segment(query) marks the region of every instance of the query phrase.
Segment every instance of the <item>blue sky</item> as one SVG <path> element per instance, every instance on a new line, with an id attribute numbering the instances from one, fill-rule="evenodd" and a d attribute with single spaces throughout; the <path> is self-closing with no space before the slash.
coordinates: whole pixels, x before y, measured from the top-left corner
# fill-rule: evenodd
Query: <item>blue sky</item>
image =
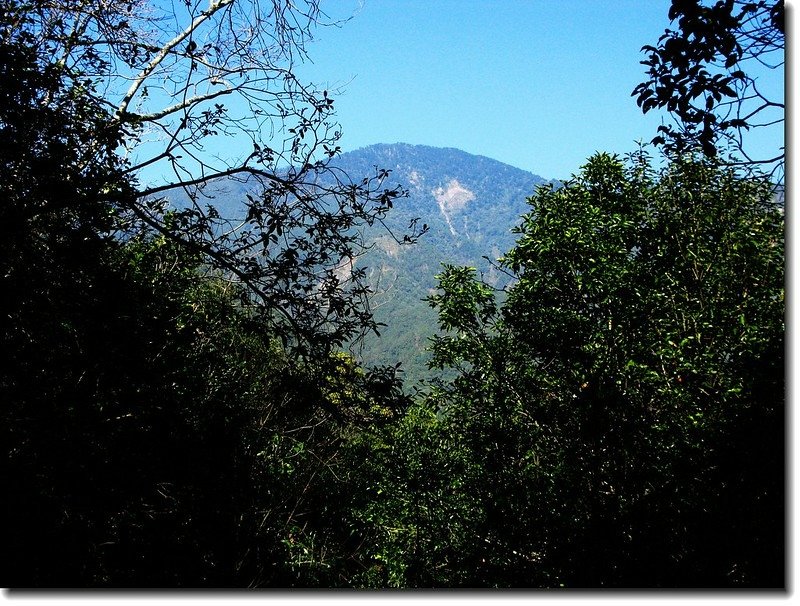
<path id="1" fill-rule="evenodd" d="M 485 155 L 549 178 L 562 178 L 574 173 L 595 150 L 625 153 L 635 149 L 637 140 L 650 140 L 662 118 L 652 112 L 644 117 L 629 92 L 644 78 L 642 45 L 654 44 L 667 26 L 668 0 L 334 0 L 323 0 L 322 7 L 334 19 L 356 14 L 343 26 L 319 29 L 308 51 L 311 61 L 298 70 L 301 75 L 331 89 L 343 88 L 334 99 L 344 134 L 341 144 L 345 151 L 376 143 L 401 142 L 459 148 L 471 153 Z"/>

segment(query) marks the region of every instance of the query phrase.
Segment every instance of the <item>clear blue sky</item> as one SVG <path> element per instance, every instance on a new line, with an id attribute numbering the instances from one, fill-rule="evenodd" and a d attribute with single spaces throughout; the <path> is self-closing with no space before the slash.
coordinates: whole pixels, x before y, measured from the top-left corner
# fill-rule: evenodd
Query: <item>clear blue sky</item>
<path id="1" fill-rule="evenodd" d="M 644 78 L 642 45 L 655 43 L 668 25 L 668 0 L 322 0 L 322 8 L 334 19 L 356 13 L 343 27 L 317 29 L 316 39 L 307 49 L 313 63 L 301 67 L 299 74 L 331 89 L 344 88 L 334 99 L 344 136 L 340 144 L 346 152 L 369 144 L 402 142 L 456 148 L 491 157 L 549 178 L 565 178 L 576 171 L 595 150 L 625 153 L 635 149 L 637 140 L 650 141 L 662 117 L 642 114 L 629 92 Z"/>

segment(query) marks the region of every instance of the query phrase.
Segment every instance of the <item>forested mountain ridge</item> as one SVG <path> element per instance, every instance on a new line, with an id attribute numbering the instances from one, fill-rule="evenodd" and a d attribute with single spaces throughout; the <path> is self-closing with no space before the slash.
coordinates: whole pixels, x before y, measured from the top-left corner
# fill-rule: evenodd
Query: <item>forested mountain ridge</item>
<path id="1" fill-rule="evenodd" d="M 367 365 L 401 362 L 409 383 L 423 376 L 428 358 L 427 337 L 435 332 L 436 314 L 424 301 L 436 285 L 435 278 L 445 264 L 474 266 L 488 283 L 501 289 L 507 282 L 507 277 L 492 266 L 488 259 L 494 261 L 513 245 L 514 237 L 511 231 L 527 208 L 526 200 L 545 179 L 539 176 L 492 159 L 455 149 L 398 143 L 373 145 L 341 155 L 335 163 L 349 175 L 367 174 L 379 167 L 390 171 L 388 186 L 398 185 L 407 190 L 408 196 L 397 200 L 385 223 L 398 238 L 414 219 L 428 227 L 427 233 L 414 245 L 402 245 L 378 227 L 368 230 L 368 242 L 373 246 L 355 265 L 367 268 L 375 293 L 372 300 L 376 320 L 384 324 L 380 337 L 368 337 L 357 353 Z"/>
<path id="2" fill-rule="evenodd" d="M 376 166 L 390 171 L 390 182 L 407 189 L 408 196 L 397 201 L 387 219 L 388 225 L 402 230 L 404 219 L 418 217 L 429 226 L 428 240 L 441 244 L 448 240 L 456 248 L 485 244 L 499 245 L 513 242 L 509 229 L 526 209 L 525 199 L 533 193 L 534 189 L 546 181 L 542 177 L 483 156 L 475 155 L 453 148 L 442 148 L 398 143 L 394 144 L 378 144 L 342 154 L 334 163 L 349 174 L 362 174 L 373 170 Z"/>
<path id="3" fill-rule="evenodd" d="M 492 264 L 512 247 L 515 239 L 512 229 L 527 210 L 526 200 L 539 186 L 548 182 L 540 176 L 484 156 L 471 154 L 458 149 L 396 143 L 373 145 L 340 154 L 332 162 L 335 171 L 354 177 L 373 173 L 378 169 L 389 171 L 384 186 L 403 190 L 408 194 L 396 200 L 383 222 L 363 229 L 367 251 L 353 262 L 352 268 L 344 268 L 341 277 L 346 278 L 349 269 L 365 268 L 374 292 L 371 303 L 376 320 L 383 325 L 379 335 L 369 334 L 364 341 L 351 347 L 354 354 L 367 366 L 400 364 L 408 384 L 427 376 L 428 338 L 436 332 L 436 314 L 424 300 L 436 286 L 435 277 L 445 264 L 472 266 L 490 284 L 501 290 L 509 278 Z M 256 185 L 222 178 L 205 187 L 200 204 L 212 204 L 222 217 L 241 220 L 246 212 L 246 196 L 255 193 Z M 428 231 L 414 244 L 403 243 L 403 236 L 414 219 Z M 185 204 L 185 197 L 179 193 L 172 201 L 179 207 Z"/>

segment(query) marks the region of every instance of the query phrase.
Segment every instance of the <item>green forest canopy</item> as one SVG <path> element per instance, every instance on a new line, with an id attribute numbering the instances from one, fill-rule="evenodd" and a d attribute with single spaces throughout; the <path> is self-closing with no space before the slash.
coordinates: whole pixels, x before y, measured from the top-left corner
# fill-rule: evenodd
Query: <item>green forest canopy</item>
<path id="1" fill-rule="evenodd" d="M 667 154 L 661 168 L 642 151 L 627 158 L 597 153 L 561 188 L 538 188 L 502 266 L 516 278 L 502 301 L 466 267 L 444 267 L 431 300 L 444 333 L 432 342 L 433 367 L 445 372 L 426 394 L 408 395 L 393 368 L 364 369 L 339 350 L 342 343 L 374 328 L 365 280 L 340 281 L 336 269 L 360 250 L 358 226 L 380 222 L 402 191 L 384 188 L 386 174 L 339 176 L 318 187 L 338 149 L 329 123 L 333 100 L 291 79 L 292 60 L 321 14 L 315 1 L 293 9 L 279 1 L 262 4 L 262 34 L 241 38 L 244 1 L 218 0 L 203 9 L 186 4 L 174 31 L 159 30 L 137 3 L 87 1 L 73 7 L 8 0 L 0 6 L 0 189 L 2 193 L 2 346 L 13 354 L 0 378 L 8 468 L 4 582 L 12 587 L 784 587 L 784 218 L 768 179 L 727 166 L 722 155 Z M 244 225 L 230 226 L 200 196 L 207 178 L 247 176 L 261 180 L 261 195 L 250 199 Z M 253 136 L 248 159 L 218 166 L 196 152 L 216 129 L 237 128 Z M 229 112 L 222 100 L 238 93 L 249 99 L 287 134 L 279 149 Z M 167 132 L 165 147 L 137 165 L 122 151 L 135 149 L 147 127 Z M 136 180 L 142 162 L 163 162 L 175 169 L 173 182 L 147 187 Z M 160 196 L 172 188 L 184 188 L 194 203 L 183 211 L 165 212 Z M 146 81 L 178 82 L 174 99 L 146 95 Z M 254 97 L 234 65 L 260 79 L 262 97 Z M 205 26 L 218 42 L 200 49 L 192 36 Z M 117 98 L 121 73 L 132 83 Z M 412 224 L 408 242 L 421 234 Z"/>

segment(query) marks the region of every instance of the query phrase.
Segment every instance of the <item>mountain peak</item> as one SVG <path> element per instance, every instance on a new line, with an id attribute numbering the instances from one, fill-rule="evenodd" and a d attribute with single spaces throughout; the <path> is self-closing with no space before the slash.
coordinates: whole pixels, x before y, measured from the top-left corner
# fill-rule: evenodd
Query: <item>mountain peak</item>
<path id="1" fill-rule="evenodd" d="M 440 231 L 457 240 L 451 244 L 459 248 L 465 240 L 480 240 L 492 247 L 511 244 L 507 236 L 521 214 L 527 211 L 526 200 L 545 180 L 537 175 L 484 156 L 476 155 L 454 148 L 442 148 L 404 143 L 385 144 L 379 143 L 341 154 L 334 163 L 346 173 L 355 176 L 369 173 L 377 167 L 391 171 L 391 179 L 408 191 L 408 198 L 396 202 L 394 212 L 390 214 L 389 221 L 400 224 L 416 217 L 430 226 L 432 240 L 439 241 Z"/>
<path id="2" fill-rule="evenodd" d="M 377 165 L 382 168 L 393 169 L 393 165 L 398 166 L 419 165 L 433 161 L 438 164 L 471 164 L 479 167 L 483 170 L 517 171 L 528 175 L 532 175 L 543 181 L 546 180 L 530 172 L 504 163 L 486 156 L 475 154 L 451 147 L 436 147 L 427 145 L 400 142 L 391 144 L 383 143 L 373 144 L 343 153 L 340 157 L 349 162 L 356 158 L 371 162 L 371 166 Z"/>
<path id="3" fill-rule="evenodd" d="M 426 338 L 436 331 L 436 315 L 423 300 L 436 288 L 435 275 L 441 271 L 442 263 L 475 267 L 485 281 L 502 288 L 507 278 L 486 258 L 496 259 L 510 249 L 515 239 L 512 229 L 529 209 L 526 201 L 546 179 L 484 156 L 475 155 L 458 149 L 396 143 L 372 145 L 342 154 L 333 162 L 352 177 L 374 172 L 375 167 L 392 171 L 390 179 L 408 191 L 408 196 L 397 201 L 384 221 L 394 234 L 402 234 L 414 218 L 430 227 L 428 231 L 414 246 L 400 245 L 382 230 L 376 228 L 365 233 L 366 241 L 373 246 L 357 263 L 366 270 L 375 291 L 372 301 L 376 319 L 386 325 L 382 338 L 367 339 L 361 354 L 368 365 L 401 360 L 412 379 L 423 376 L 429 355 L 425 350 Z"/>

